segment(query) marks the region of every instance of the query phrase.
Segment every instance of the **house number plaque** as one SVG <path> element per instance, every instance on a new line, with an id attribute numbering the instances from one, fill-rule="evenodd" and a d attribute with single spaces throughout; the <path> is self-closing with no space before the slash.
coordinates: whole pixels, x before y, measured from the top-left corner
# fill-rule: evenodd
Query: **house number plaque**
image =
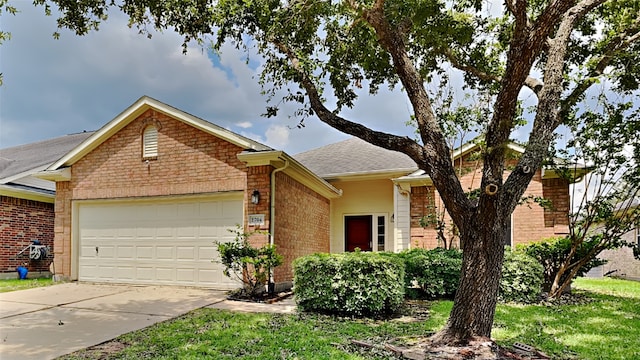
<path id="1" fill-rule="evenodd" d="M 261 226 L 265 224 L 265 215 L 263 214 L 255 214 L 251 215 L 248 215 L 248 225 L 251 226 Z"/>

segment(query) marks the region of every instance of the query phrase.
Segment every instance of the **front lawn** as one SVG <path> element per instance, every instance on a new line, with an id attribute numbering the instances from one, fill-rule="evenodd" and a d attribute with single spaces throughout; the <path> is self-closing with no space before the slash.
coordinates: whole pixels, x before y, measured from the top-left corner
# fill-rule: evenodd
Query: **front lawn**
<path id="1" fill-rule="evenodd" d="M 417 322 L 406 322 L 401 319 L 386 320 L 350 319 L 310 314 L 289 315 L 236 313 L 210 309 L 200 309 L 179 318 L 124 335 L 111 342 L 63 358 L 68 359 L 138 359 L 142 358 L 187 359 L 211 358 L 220 359 L 394 359 L 391 355 L 382 350 L 369 350 L 349 344 L 351 340 L 360 340 L 379 345 L 392 341 L 396 344 L 409 344 L 415 339 L 438 330 L 445 322 L 452 305 L 450 301 L 437 301 L 412 306 L 408 312 L 425 320 Z M 500 345 L 509 346 L 516 342 L 524 343 L 535 347 L 556 359 L 640 359 L 640 293 L 640 283 L 609 279 L 578 279 L 575 285 L 578 295 L 577 304 L 559 305 L 524 305 L 504 304 L 498 306 L 493 336 Z"/>
<path id="2" fill-rule="evenodd" d="M 21 280 L 19 279 L 12 279 L 0 280 L 0 293 L 13 291 L 22 290 L 33 288 L 53 285 L 54 284 L 51 278 L 41 278 L 27 279 L 29 278 Z"/>

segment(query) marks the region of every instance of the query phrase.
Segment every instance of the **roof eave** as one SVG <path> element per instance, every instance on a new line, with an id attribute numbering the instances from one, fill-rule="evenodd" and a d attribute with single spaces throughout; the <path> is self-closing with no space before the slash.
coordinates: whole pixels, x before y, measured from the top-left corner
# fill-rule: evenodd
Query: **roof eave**
<path id="1" fill-rule="evenodd" d="M 70 166 L 76 162 L 138 117 L 148 110 L 153 109 L 205 132 L 223 139 L 244 149 L 263 150 L 267 150 L 271 148 L 254 141 L 218 127 L 213 124 L 168 105 L 147 96 L 143 96 L 105 125 L 49 167 L 48 170 L 55 170 L 65 166 Z"/>
<path id="2" fill-rule="evenodd" d="M 50 194 L 46 194 L 33 190 L 21 189 L 9 186 L 10 185 L 0 185 L 0 195 L 4 196 L 17 198 L 47 203 L 55 203 L 55 195 Z"/>
<path id="3" fill-rule="evenodd" d="M 406 175 L 416 171 L 416 168 L 404 168 L 402 169 L 389 169 L 370 171 L 354 172 L 330 174 L 322 175 L 322 178 L 328 181 L 361 181 L 370 180 L 389 179 L 398 178 Z"/>
<path id="4" fill-rule="evenodd" d="M 431 178 L 425 174 L 420 175 L 410 175 L 404 176 L 397 178 L 392 179 L 393 183 L 398 186 L 401 190 L 406 192 L 410 192 L 412 187 L 427 186 L 433 186 L 433 182 Z"/>
<path id="5" fill-rule="evenodd" d="M 0 184 L 6 184 L 22 178 L 36 174 L 48 168 L 51 164 L 44 164 L 46 165 L 41 165 L 20 173 L 11 175 L 4 178 L 0 179 Z"/>
<path id="6" fill-rule="evenodd" d="M 238 159 L 251 167 L 256 166 L 270 165 L 276 168 L 284 168 L 283 172 L 290 176 L 297 181 L 315 191 L 327 199 L 333 199 L 341 196 L 342 192 L 314 173 L 283 151 L 272 150 L 270 151 L 248 152 L 242 152 L 237 155 Z"/>
<path id="7" fill-rule="evenodd" d="M 36 177 L 45 180 L 56 181 L 54 182 L 63 181 L 71 181 L 71 167 L 63 167 L 65 168 L 53 169 L 48 169 L 35 174 L 33 175 Z"/>
<path id="8" fill-rule="evenodd" d="M 593 168 L 585 166 L 577 165 L 573 165 L 570 170 L 572 171 L 571 178 L 568 180 L 572 183 L 576 183 L 582 180 L 582 178 L 593 170 Z M 562 178 L 562 176 L 557 172 L 555 168 L 547 166 L 543 166 L 541 170 L 541 175 L 542 179 L 549 179 Z"/>

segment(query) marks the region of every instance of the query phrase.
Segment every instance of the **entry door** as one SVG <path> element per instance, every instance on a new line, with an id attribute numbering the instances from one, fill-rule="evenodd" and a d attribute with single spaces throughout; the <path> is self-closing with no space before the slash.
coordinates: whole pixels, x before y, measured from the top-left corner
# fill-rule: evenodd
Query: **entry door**
<path id="1" fill-rule="evenodd" d="M 353 251 L 357 248 L 363 251 L 371 251 L 372 249 L 371 245 L 372 241 L 372 215 L 363 215 L 359 216 L 345 216 L 345 250 L 349 252 Z"/>

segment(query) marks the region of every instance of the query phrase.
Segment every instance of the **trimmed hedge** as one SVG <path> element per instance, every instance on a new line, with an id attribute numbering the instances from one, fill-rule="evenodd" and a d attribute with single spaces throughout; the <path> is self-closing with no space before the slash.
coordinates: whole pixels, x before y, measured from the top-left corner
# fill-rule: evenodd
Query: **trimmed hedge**
<path id="1" fill-rule="evenodd" d="M 449 249 L 437 248 L 430 250 L 417 248 L 403 252 L 398 255 L 405 263 L 405 284 L 408 297 L 415 298 L 452 298 L 458 288 L 462 261 L 462 251 L 455 249 Z"/>
<path id="2" fill-rule="evenodd" d="M 354 252 L 339 254 L 315 254 L 296 259 L 293 264 L 294 272 L 294 289 L 299 310 L 355 316 L 375 316 L 392 313 L 398 310 L 404 299 L 404 285 L 401 280 L 404 276 L 404 264 L 397 259 L 375 253 Z"/>
<path id="3" fill-rule="evenodd" d="M 500 281 L 499 296 L 499 300 L 505 302 L 512 302 L 529 303 L 536 302 L 541 294 L 543 279 L 543 268 L 536 259 L 524 253 L 516 251 L 505 250 L 505 256 L 502 268 L 502 276 Z"/>
<path id="4" fill-rule="evenodd" d="M 394 255 L 405 262 L 405 292 L 409 298 L 452 298 L 458 289 L 462 260 L 462 251 L 455 249 L 447 250 L 440 248 L 430 250 L 420 249 L 413 249 Z M 541 286 L 543 279 L 543 269 L 534 258 L 523 253 L 505 250 L 505 258 L 503 263 L 499 294 L 499 300 L 506 302 L 516 302 L 529 303 L 537 300 L 541 292 Z"/>

